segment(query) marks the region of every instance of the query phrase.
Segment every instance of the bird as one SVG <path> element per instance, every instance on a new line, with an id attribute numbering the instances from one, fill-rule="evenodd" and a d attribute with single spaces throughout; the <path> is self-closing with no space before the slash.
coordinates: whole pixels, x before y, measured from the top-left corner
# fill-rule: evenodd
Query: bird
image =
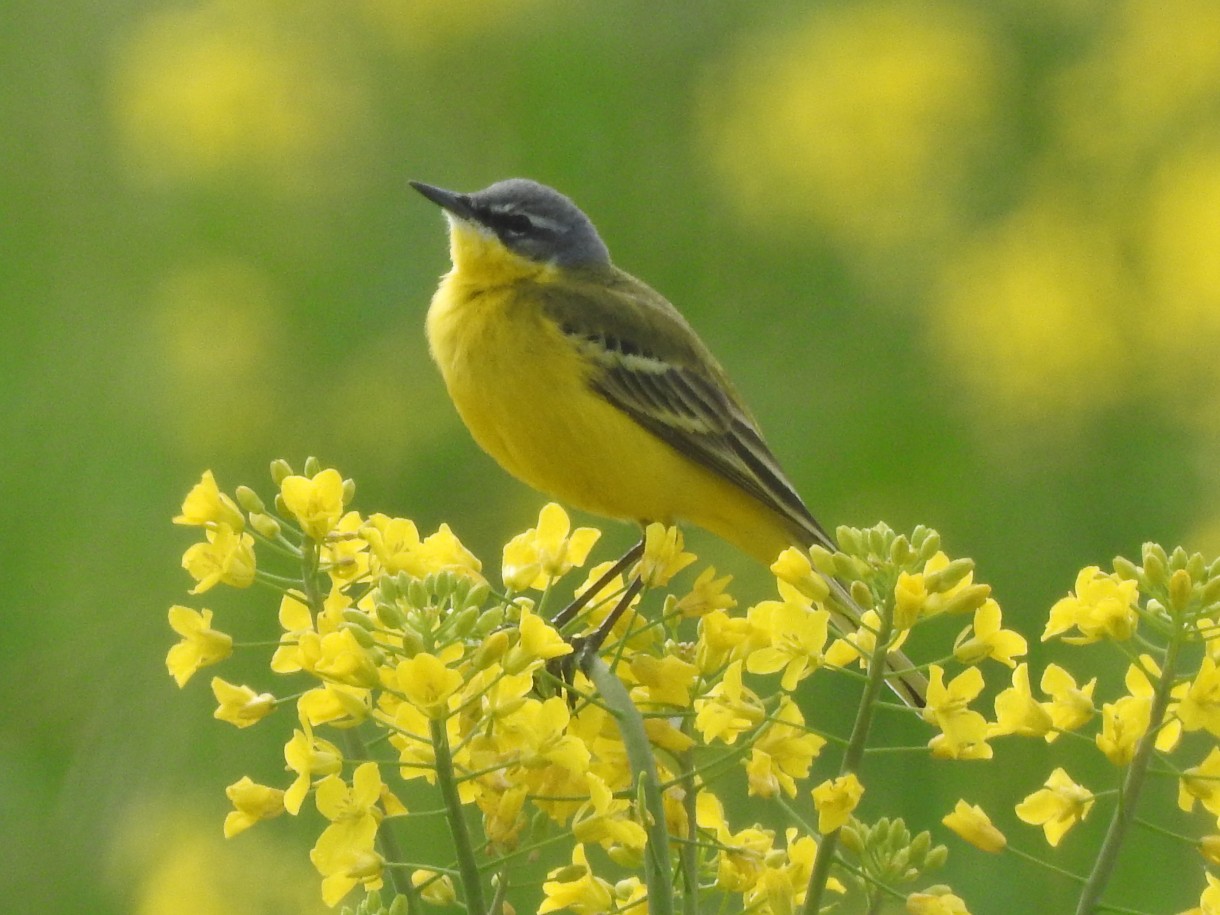
<path id="1" fill-rule="evenodd" d="M 426 314 L 426 337 L 452 402 L 475 441 L 509 473 L 541 493 L 596 515 L 638 522 L 691 523 L 716 535 L 768 566 L 788 547 L 836 549 L 834 538 L 813 516 L 765 441 L 758 423 L 718 362 L 677 308 L 653 288 L 616 266 L 592 221 L 567 195 L 534 180 L 513 177 L 467 194 L 413 180 L 410 186 L 443 210 L 448 222 L 452 269 L 442 277 Z M 888 658 L 890 686 L 906 704 L 922 708 L 927 681 L 909 660 L 895 650 Z M 836 627 L 851 632 L 857 623 L 836 610 Z M 840 583 L 829 582 L 854 607 Z"/>

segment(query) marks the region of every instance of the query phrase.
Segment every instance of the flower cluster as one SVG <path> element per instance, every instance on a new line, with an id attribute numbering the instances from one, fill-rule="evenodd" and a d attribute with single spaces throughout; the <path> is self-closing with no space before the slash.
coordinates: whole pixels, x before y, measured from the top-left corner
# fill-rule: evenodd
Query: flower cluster
<path id="1" fill-rule="evenodd" d="M 278 490 L 271 508 L 248 487 L 225 495 L 208 472 L 191 491 L 176 522 L 202 528 L 204 541 L 189 547 L 183 561 L 199 595 L 221 583 L 240 588 L 259 580 L 279 591 L 277 644 L 268 666 L 290 686 L 268 690 L 212 678 L 218 718 L 244 729 L 279 711 L 291 717 L 283 751 L 289 776 L 279 785 L 260 785 L 245 777 L 229 787 L 228 837 L 285 812 L 298 816 L 310 798 L 324 825 L 311 852 L 326 903 L 335 905 L 358 885 L 373 893 L 388 884 L 411 903 L 449 904 L 460 896 L 470 910 L 487 911 L 487 890 L 506 886 L 522 854 L 563 854 L 543 885 L 538 911 L 664 912 L 683 894 L 716 895 L 756 912 L 790 912 L 827 892 L 911 900 L 925 912 L 944 888 L 901 889 L 944 861 L 944 849 L 889 819 L 879 831 L 855 818 L 866 789 L 858 760 L 822 758 L 829 739 L 808 720 L 799 689 L 816 671 L 862 666 L 878 689 L 887 675 L 885 662 L 920 619 L 974 611 L 974 634 L 962 634 L 970 662 L 1011 656 L 1014 649 L 966 562 L 947 560 L 930 530 L 899 538 L 887 529 L 842 532 L 855 551 L 787 551 L 776 562 L 777 596 L 738 612 L 726 578 L 705 567 L 681 590 L 671 584 L 694 560 L 676 529 L 649 525 L 636 562 L 585 567 L 599 532 L 572 526 L 562 508 L 546 505 L 535 527 L 509 540 L 496 581 L 446 526 L 424 537 L 410 520 L 351 510 L 354 484 L 311 460 L 300 475 L 280 460 L 271 467 Z M 175 606 L 169 620 L 180 637 L 166 663 L 179 685 L 241 647 L 216 628 L 212 610 Z M 454 847 L 449 853 L 397 852 L 412 816 L 401 798 L 410 782 L 434 792 L 448 819 Z M 738 778 L 749 796 L 772 801 L 778 822 L 736 823 L 720 798 Z M 549 620 L 571 600 L 579 609 L 562 634 Z M 853 837 L 834 850 L 840 831 Z M 595 631 L 605 642 L 587 649 Z M 863 750 L 866 731 L 851 738 Z"/>
<path id="2" fill-rule="evenodd" d="M 1220 581 L 1220 560 L 1209 562 L 1180 548 L 1169 554 L 1155 544 L 1144 545 L 1141 566 L 1119 557 L 1110 573 L 1092 565 L 1079 572 L 1072 592 L 1052 606 L 1042 637 L 1080 649 L 1108 646 L 1124 655 L 1127 666 L 1120 691 L 1099 696 L 1097 677 L 1075 676 L 1061 664 L 1047 664 L 1034 688 L 1027 663 L 1014 666 L 1010 684 L 994 698 L 994 722 L 967 710 L 987 739 L 1014 735 L 1051 742 L 1065 734 L 1087 741 L 1120 775 L 1121 788 L 1104 799 L 1073 779 L 1064 766 L 1056 766 L 1043 784 L 1014 805 L 1017 819 L 1041 828 L 1051 848 L 1097 807 L 1114 802 L 1104 847 L 1117 849 L 1137 814 L 1143 782 L 1153 765 L 1178 777 L 1178 807 L 1187 815 L 1199 804 L 1211 815 L 1213 826 L 1192 837 L 1193 826 L 1155 827 L 1160 833 L 1196 847 L 1208 864 L 1220 865 Z M 943 823 L 985 852 L 1001 852 L 1009 843 L 982 809 L 962 801 Z M 1083 883 L 1080 912 L 1099 904 L 1114 862 L 1103 854 Z M 977 697 L 982 683 L 957 677 L 944 694 L 955 692 L 960 709 Z M 1204 870 L 1206 881 L 1197 912 L 1218 911 L 1214 878 Z"/>

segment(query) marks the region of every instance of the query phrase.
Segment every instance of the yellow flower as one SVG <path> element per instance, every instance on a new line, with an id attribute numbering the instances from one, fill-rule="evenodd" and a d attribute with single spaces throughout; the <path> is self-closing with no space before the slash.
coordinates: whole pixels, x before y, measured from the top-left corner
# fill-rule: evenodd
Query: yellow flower
<path id="1" fill-rule="evenodd" d="M 332 824 L 324 830 L 310 853 L 310 860 L 323 876 L 322 889 L 323 902 L 333 907 L 359 882 L 367 891 L 382 887 L 382 875 L 385 862 L 374 848 L 378 825 L 375 819 L 366 817 Z"/>
<path id="2" fill-rule="evenodd" d="M 226 838 L 231 838 L 246 830 L 261 820 L 274 818 L 284 812 L 284 791 L 255 783 L 247 776 L 243 776 L 240 780 L 226 788 L 226 794 L 235 809 L 226 815 L 223 830 Z"/>
<path id="3" fill-rule="evenodd" d="M 330 742 L 314 736 L 310 725 L 303 723 L 303 730 L 295 730 L 294 735 L 284 747 L 284 756 L 289 770 L 297 773 L 297 777 L 284 796 L 284 808 L 292 815 L 297 815 L 314 777 L 325 777 L 341 771 L 344 757 L 339 748 Z"/>
<path id="4" fill-rule="evenodd" d="M 378 766 L 373 762 L 365 762 L 355 769 L 350 788 L 337 773 L 328 775 L 316 784 L 315 801 L 319 813 L 332 822 L 350 821 L 368 817 L 379 823 L 381 819 L 381 812 L 378 806 L 383 787 Z"/>
<path id="5" fill-rule="evenodd" d="M 825 579 L 813 568 L 809 552 L 790 546 L 782 552 L 770 568 L 778 580 L 794 587 L 812 602 L 820 603 L 826 600 L 829 595 L 829 587 Z"/>
<path id="6" fill-rule="evenodd" d="M 480 560 L 463 545 L 447 524 L 442 523 L 436 532 L 424 539 L 419 546 L 418 553 L 426 573 L 450 571 L 476 581 L 482 581 Z"/>
<path id="7" fill-rule="evenodd" d="M 426 902 L 435 906 L 447 907 L 455 904 L 457 900 L 456 890 L 450 876 L 433 871 L 426 868 L 416 868 L 411 875 L 412 885 L 418 890 L 421 898 Z"/>
<path id="8" fill-rule="evenodd" d="M 544 619 L 526 607 L 522 609 L 518 628 L 520 637 L 518 643 L 507 651 L 502 663 L 503 669 L 510 674 L 519 674 L 523 672 L 535 670 L 551 659 L 569 654 L 573 651 L 572 646 Z"/>
<path id="9" fill-rule="evenodd" d="M 644 689 L 646 696 L 641 698 L 641 704 L 674 706 L 685 709 L 691 705 L 691 689 L 699 672 L 696 666 L 672 654 L 659 658 L 651 655 L 637 654 L 630 660 L 630 670 Z"/>
<path id="10" fill-rule="evenodd" d="M 219 491 L 212 472 L 208 470 L 203 473 L 201 481 L 192 488 L 183 502 L 181 514 L 173 518 L 173 523 L 183 525 L 226 525 L 234 530 L 239 531 L 244 528 L 244 516 L 238 507 L 229 496 Z"/>
<path id="11" fill-rule="evenodd" d="M 1156 730 L 1155 748 L 1162 753 L 1172 752 L 1181 738 L 1183 726 L 1179 713 L 1180 703 L 1190 687 L 1189 683 L 1179 682 L 1170 689 L 1171 698 L 1164 721 Z M 1155 691 L 1151 678 L 1159 679 L 1161 675 L 1160 667 L 1150 655 L 1141 654 L 1136 661 L 1129 666 L 1124 678 L 1124 682 L 1130 695 L 1146 701 L 1151 705 Z M 1145 730 L 1152 726 L 1150 721 Z"/>
<path id="12" fill-rule="evenodd" d="M 894 626 L 900 630 L 908 629 L 915 625 L 927 605 L 928 593 L 923 573 L 910 574 L 904 570 L 899 574 L 895 587 L 895 601 L 893 614 Z"/>
<path id="13" fill-rule="evenodd" d="M 1007 843 L 1006 837 L 995 827 L 980 806 L 967 804 L 965 800 L 959 800 L 956 804 L 953 812 L 942 818 L 942 823 L 963 839 L 981 850 L 996 853 L 1004 849 Z"/>
<path id="14" fill-rule="evenodd" d="M 764 601 L 749 609 L 747 617 L 753 630 L 766 640 L 762 646 L 749 653 L 746 660 L 747 671 L 758 674 L 769 674 L 782 670 L 781 687 L 789 692 L 797 688 L 797 684 L 822 664 L 825 645 L 829 635 L 829 612 L 815 607 L 793 586 L 781 581 L 778 586 L 783 601 Z"/>
<path id="15" fill-rule="evenodd" d="M 372 691 L 367 688 L 332 682 L 325 682 L 320 686 L 305 692 L 297 699 L 297 709 L 300 719 L 314 726 L 322 724 L 336 724 L 340 722 L 357 723 L 366 719 L 371 711 Z"/>
<path id="16" fill-rule="evenodd" d="M 627 859 L 639 861 L 646 844 L 647 834 L 643 826 L 634 817 L 632 801 L 624 799 L 615 799 L 613 793 L 603 780 L 592 773 L 588 777 L 589 801 L 582 805 L 571 821 L 572 834 L 579 843 L 597 843 L 608 849 L 627 852 Z M 615 855 L 615 860 L 620 860 L 621 855 Z"/>
<path id="17" fill-rule="evenodd" d="M 755 826 L 746 828 L 734 834 L 725 829 L 717 836 L 720 849 L 717 859 L 716 889 L 730 893 L 746 893 L 754 888 L 765 869 L 767 859 L 772 851 L 774 836 L 772 831 Z"/>
<path id="18" fill-rule="evenodd" d="M 992 736 L 1011 734 L 1034 737 L 1043 737 L 1054 727 L 1048 704 L 1040 703 L 1033 698 L 1028 676 L 1028 665 L 1023 663 L 1015 667 L 1012 678 L 1012 686 L 1002 691 L 995 699 L 996 722 L 989 731 Z"/>
<path id="19" fill-rule="evenodd" d="M 961 898 L 944 889 L 943 891 L 913 893 L 908 896 L 906 902 L 906 909 L 909 915 L 969 915 L 968 909 Z"/>
<path id="20" fill-rule="evenodd" d="M 1181 915 L 1220 915 L 1220 879 L 1205 871 L 1207 885 L 1201 894 L 1199 907 L 1183 913 Z"/>
<path id="21" fill-rule="evenodd" d="M 237 588 L 247 588 L 254 580 L 256 565 L 253 536 L 247 533 L 240 533 L 226 523 L 205 530 L 206 542 L 194 544 L 185 551 L 182 560 L 182 566 L 198 583 L 189 593 L 200 594 L 221 583 Z"/>
<path id="22" fill-rule="evenodd" d="M 687 594 L 676 601 L 674 608 L 685 618 L 699 618 L 714 610 L 720 609 L 727 610 L 736 606 L 736 600 L 724 590 L 732 580 L 732 575 L 717 578 L 715 568 L 709 566 L 702 571 Z"/>
<path id="23" fill-rule="evenodd" d="M 1184 696 L 1177 706 L 1177 714 L 1184 729 L 1190 731 L 1205 729 L 1214 736 L 1220 737 L 1220 671 L 1215 660 L 1210 656 L 1204 656 L 1198 673 L 1190 684 Z"/>
<path id="24" fill-rule="evenodd" d="M 1200 853 L 1205 859 L 1209 863 L 1215 866 L 1220 866 L 1220 835 L 1212 834 L 1201 838 L 1199 842 L 1198 849 Z"/>
<path id="25" fill-rule="evenodd" d="M 571 865 L 556 868 L 549 872 L 547 881 L 543 883 L 544 898 L 537 911 L 541 915 L 549 912 L 570 909 L 578 915 L 601 915 L 610 911 L 613 898 L 612 887 L 608 882 L 595 876 L 589 867 L 583 844 L 577 843 L 573 848 Z"/>
<path id="26" fill-rule="evenodd" d="M 753 628 L 747 619 L 739 616 L 732 617 L 722 610 L 713 610 L 700 619 L 695 653 L 696 663 L 703 674 L 711 676 L 732 660 L 748 655 Z"/>
<path id="27" fill-rule="evenodd" d="M 582 527 L 572 532 L 568 514 L 557 503 L 549 503 L 541 509 L 537 526 L 513 538 L 504 548 L 502 572 L 505 586 L 512 591 L 520 591 L 530 588 L 541 590 L 573 568 L 583 565 L 590 551 L 600 536 L 600 530 Z"/>
<path id="28" fill-rule="evenodd" d="M 336 525 L 344 512 L 344 484 L 340 473 L 332 468 L 328 468 L 311 477 L 290 474 L 281 481 L 280 488 L 285 507 L 297 520 L 305 534 L 315 541 L 321 542 Z"/>
<path id="29" fill-rule="evenodd" d="M 853 633 L 837 640 L 830 646 L 825 655 L 825 663 L 835 666 L 844 667 L 858 660 L 861 667 L 866 667 L 876 648 L 876 634 L 880 628 L 880 618 L 876 610 L 869 610 L 862 614 L 859 628 Z M 905 631 L 899 631 L 898 635 L 887 648 L 891 650 L 899 648 L 909 633 Z"/>
<path id="30" fill-rule="evenodd" d="M 436 720 L 443 718 L 448 714 L 448 700 L 464 683 L 460 673 L 447 667 L 437 655 L 421 652 L 414 657 L 399 662 L 396 669 L 396 678 L 399 689 L 410 702 L 429 718 Z"/>
<path id="31" fill-rule="evenodd" d="M 214 713 L 215 718 L 231 723 L 240 728 L 248 727 L 265 717 L 276 708 L 277 701 L 271 693 L 255 694 L 251 687 L 234 685 L 218 677 L 214 677 L 211 684 L 214 695 L 218 703 L 218 707 Z"/>
<path id="32" fill-rule="evenodd" d="M 938 665 L 931 665 L 926 705 L 921 714 L 926 721 L 938 727 L 943 732 L 928 743 L 933 755 L 939 758 L 970 759 L 991 758 L 992 750 L 987 743 L 988 725 L 984 717 L 966 706 L 982 691 L 984 683 L 978 668 L 972 667 L 955 677 L 947 686 L 944 682 L 944 670 Z"/>
<path id="33" fill-rule="evenodd" d="M 1064 669 L 1055 664 L 1049 664 L 1043 673 L 1040 684 L 1042 692 L 1050 696 L 1049 710 L 1053 727 L 1046 735 L 1046 742 L 1052 742 L 1062 732 L 1075 730 L 1089 721 L 1094 713 L 1092 698 L 1097 678 L 1092 679 L 1082 687 L 1078 687 L 1073 677 Z"/>
<path id="34" fill-rule="evenodd" d="M 201 667 L 212 665 L 228 657 L 232 651 L 232 637 L 211 628 L 212 611 L 208 609 L 198 611 L 176 604 L 169 609 L 169 624 L 183 639 L 171 647 L 166 658 L 167 669 L 181 688 Z"/>
<path id="35" fill-rule="evenodd" d="M 1192 811 L 1196 800 L 1201 801 L 1206 809 L 1215 816 L 1220 817 L 1220 748 L 1212 747 L 1207 757 L 1199 765 L 1186 769 L 1182 774 L 1179 785 L 1178 804 L 1183 811 L 1188 812 Z"/>
<path id="36" fill-rule="evenodd" d="M 1123 766 L 1131 761 L 1136 745 L 1149 729 L 1152 700 L 1150 696 L 1129 696 L 1121 698 L 1113 703 L 1105 703 L 1102 708 L 1102 731 L 1094 738 L 1098 747 L 1114 765 Z"/>
<path id="37" fill-rule="evenodd" d="M 842 776 L 824 782 L 812 789 L 812 798 L 818 814 L 818 831 L 825 835 L 838 829 L 846 823 L 861 799 L 864 789 L 855 774 L 850 772 Z"/>
<path id="38" fill-rule="evenodd" d="M 803 716 L 798 706 L 787 696 L 782 696 L 779 707 L 772 719 L 760 730 L 751 749 L 751 756 L 746 765 L 749 796 L 774 797 L 781 789 L 790 797 L 795 797 L 797 790 L 795 779 L 807 777 L 813 760 L 825 744 L 825 739 L 805 729 Z"/>
<path id="39" fill-rule="evenodd" d="M 301 668 L 324 680 L 360 687 L 370 688 L 380 685 L 380 675 L 368 652 L 360 642 L 350 628 L 343 628 L 321 635 L 311 631 L 302 632 L 299 636 L 298 648 Z"/>
<path id="40" fill-rule="evenodd" d="M 646 587 L 664 587 L 671 578 L 696 559 L 696 555 L 683 551 L 683 538 L 680 530 L 676 527 L 668 527 L 658 522 L 652 522 L 645 530 L 645 545 L 643 555 L 631 574 L 641 579 Z"/>
<path id="41" fill-rule="evenodd" d="M 1029 795 L 1015 807 L 1016 814 L 1022 821 L 1032 825 L 1042 826 L 1048 844 L 1055 847 L 1069 829 L 1088 815 L 1094 803 L 1094 795 L 1086 788 L 1072 781 L 1063 768 L 1056 768 L 1044 784 L 1043 788 Z"/>
<path id="42" fill-rule="evenodd" d="M 975 612 L 972 627 L 963 630 L 954 642 L 954 656 L 960 663 L 968 665 L 976 664 L 987 658 L 991 658 L 1011 668 L 1015 666 L 1014 658 L 1025 655 L 1027 651 L 1027 642 L 1019 633 L 1001 628 L 1002 613 L 999 604 L 992 598 L 987 598 Z"/>
<path id="43" fill-rule="evenodd" d="M 1138 618 L 1135 607 L 1138 596 L 1138 583 L 1113 574 L 1103 574 L 1097 566 L 1088 566 L 1077 575 L 1074 593 L 1058 601 L 1051 609 L 1047 625 L 1042 636 L 1043 642 L 1075 627 L 1081 636 L 1064 637 L 1064 641 L 1073 644 L 1087 644 L 1105 638 L 1121 641 L 1130 638 L 1137 628 Z"/>
<path id="44" fill-rule="evenodd" d="M 549 762 L 572 773 L 582 774 L 587 773 L 591 758 L 589 749 L 581 738 L 569 731 L 571 716 L 566 699 L 556 696 L 543 701 L 531 700 L 524 703 L 511 714 L 501 719 L 501 727 L 520 755 L 521 764 L 528 766 L 538 766 Z"/>
<path id="45" fill-rule="evenodd" d="M 722 680 L 718 683 L 703 697 L 696 700 L 694 704 L 696 712 L 695 726 L 700 732 L 705 742 L 718 739 L 732 745 L 741 733 L 754 727 L 765 719 L 765 712 L 761 701 L 755 693 L 742 684 L 742 662 L 736 660 L 726 669 Z"/>

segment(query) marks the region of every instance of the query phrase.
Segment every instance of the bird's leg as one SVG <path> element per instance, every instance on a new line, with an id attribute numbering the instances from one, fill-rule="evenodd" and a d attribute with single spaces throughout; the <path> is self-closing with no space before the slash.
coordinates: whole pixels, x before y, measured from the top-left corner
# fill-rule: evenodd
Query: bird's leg
<path id="1" fill-rule="evenodd" d="M 627 588 L 618 603 L 596 631 L 586 636 L 574 636 L 567 638 L 574 651 L 548 662 L 547 670 L 570 688 L 576 670 L 591 653 L 596 653 L 609 635 L 614 625 L 641 589 L 642 581 L 636 577 Z M 551 624 L 558 632 L 570 622 L 617 576 L 622 573 L 641 557 L 644 549 L 644 542 L 642 538 L 618 560 L 595 582 L 552 618 Z M 569 700 L 574 703 L 576 697 L 569 688 Z"/>
<path id="2" fill-rule="evenodd" d="M 642 539 L 632 547 L 591 586 L 587 588 L 567 606 L 552 618 L 551 625 L 560 632 L 592 599 L 618 575 L 625 571 L 629 566 L 640 558 L 644 549 L 644 540 Z"/>

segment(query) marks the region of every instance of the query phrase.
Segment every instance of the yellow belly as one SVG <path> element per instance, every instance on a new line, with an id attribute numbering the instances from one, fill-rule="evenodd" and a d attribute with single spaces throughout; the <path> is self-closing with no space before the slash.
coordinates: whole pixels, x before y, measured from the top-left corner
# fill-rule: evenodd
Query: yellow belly
<path id="1" fill-rule="evenodd" d="M 452 274 L 443 281 L 430 307 L 427 326 L 430 347 L 456 408 L 478 444 L 509 472 L 535 489 L 566 503 L 602 516 L 639 521 L 689 521 L 712 532 L 766 563 L 794 541 L 782 520 L 755 499 L 679 453 L 593 391 L 587 383 L 589 367 L 552 322 L 521 297 L 528 294 L 529 283 L 476 289 Z"/>

